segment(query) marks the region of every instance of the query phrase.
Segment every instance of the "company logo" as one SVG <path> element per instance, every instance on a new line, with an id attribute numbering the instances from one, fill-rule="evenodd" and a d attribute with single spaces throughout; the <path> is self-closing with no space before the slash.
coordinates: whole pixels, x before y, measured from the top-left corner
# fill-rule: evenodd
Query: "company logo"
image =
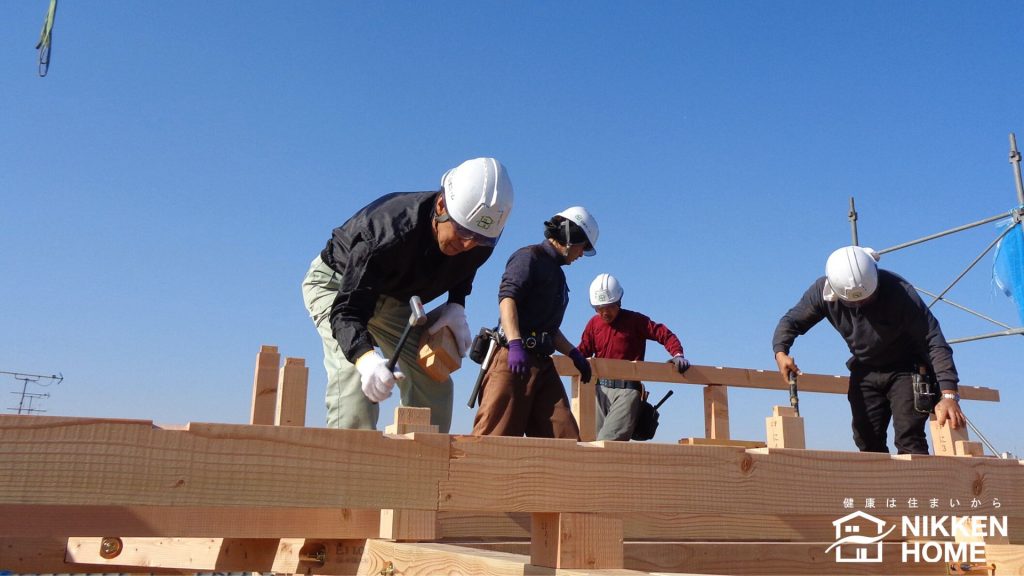
<path id="1" fill-rule="evenodd" d="M 872 563 L 880 563 L 882 559 L 882 540 L 897 528 L 893 526 L 884 532 L 886 522 L 862 511 L 857 511 L 833 521 L 837 541 L 826 550 L 826 554 L 835 550 L 837 563 L 855 562 Z"/>
<path id="2" fill-rule="evenodd" d="M 490 216 L 483 216 L 477 220 L 476 225 L 478 228 L 485 229 L 489 229 L 493 225 L 494 221 Z"/>
<path id="3" fill-rule="evenodd" d="M 900 522 L 886 528 L 888 522 L 859 510 L 833 521 L 836 541 L 826 549 L 826 554 L 835 552 L 835 562 L 879 563 L 883 562 L 883 540 L 899 527 L 901 563 L 925 563 L 985 563 L 985 538 L 1008 538 L 1008 524 L 1006 516 L 984 516 L 928 515 L 902 516 Z"/>

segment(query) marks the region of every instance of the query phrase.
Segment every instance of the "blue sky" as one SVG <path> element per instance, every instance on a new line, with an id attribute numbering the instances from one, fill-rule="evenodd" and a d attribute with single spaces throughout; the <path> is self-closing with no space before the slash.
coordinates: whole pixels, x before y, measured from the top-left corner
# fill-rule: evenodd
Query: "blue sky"
<path id="1" fill-rule="evenodd" d="M 320 343 L 302 305 L 299 283 L 332 230 L 369 201 L 386 192 L 436 189 L 442 172 L 470 157 L 493 155 L 507 164 L 517 193 L 515 210 L 494 257 L 479 271 L 468 309 L 472 329 L 495 323 L 497 284 L 509 253 L 541 238 L 542 220 L 570 205 L 585 204 L 600 222 L 599 254 L 567 268 L 572 300 L 562 330 L 575 342 L 591 314 L 586 291 L 594 275 L 609 271 L 625 285 L 624 305 L 665 323 L 679 335 L 693 363 L 775 370 L 770 341 L 777 320 L 823 270 L 828 253 L 849 241 L 848 198 L 857 197 L 861 243 L 878 249 L 1010 210 L 1017 203 L 1006 136 L 1024 132 L 1019 7 L 1010 2 L 303 2 L 64 2 L 58 9 L 49 77 L 37 77 L 35 45 L 48 1 L 3 3 L 0 18 L 0 370 L 65 375 L 36 406 L 56 415 L 151 419 L 159 423 L 247 422 L 254 358 L 261 344 L 276 344 L 285 356 L 304 357 L 310 367 L 309 424 L 322 426 L 324 377 Z M 1000 450 L 1024 451 L 1017 413 L 1024 404 L 1019 365 L 1024 339 L 1013 337 L 954 346 L 963 383 L 1000 388 L 1001 404 L 965 402 L 965 410 Z M 999 232 L 991 225 L 885 256 L 881 264 L 934 293 L 950 282 Z M 846 398 L 806 393 L 800 397 L 810 448 L 853 449 Z M 1015 306 L 992 288 L 990 257 L 949 293 L 949 298 L 1018 327 Z M 730 406 L 733 438 L 764 439 L 764 416 L 788 399 L 784 392 L 732 390 Z M 825 323 L 798 341 L 793 353 L 804 372 L 843 373 L 847 352 L 841 338 Z M 665 405 L 657 441 L 704 435 L 700 387 L 687 386 Z M 934 309 L 949 339 L 988 332 L 997 328 L 945 305 Z M 469 362 L 457 376 L 453 433 L 469 433 L 473 415 L 464 403 L 476 374 Z M 2 375 L 0 392 L 20 392 L 20 382 Z M 665 352 L 652 342 L 647 358 L 663 360 Z M 669 386 L 653 384 L 659 398 Z"/>

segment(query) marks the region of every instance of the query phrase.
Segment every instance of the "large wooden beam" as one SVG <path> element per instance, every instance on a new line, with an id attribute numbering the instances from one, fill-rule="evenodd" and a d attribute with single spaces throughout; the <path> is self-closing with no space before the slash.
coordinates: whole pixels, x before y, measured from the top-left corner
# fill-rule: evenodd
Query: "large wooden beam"
<path id="1" fill-rule="evenodd" d="M 529 555 L 507 553 L 441 543 L 395 543 L 378 540 L 367 540 L 359 574 L 392 574 L 406 576 L 431 576 L 437 574 L 457 574 L 465 576 L 517 576 L 540 575 L 579 576 L 599 574 L 603 576 L 647 576 L 646 573 L 620 569 L 592 570 L 554 569 L 530 565 Z"/>
<path id="2" fill-rule="evenodd" d="M 911 514 L 910 502 L 927 502 L 929 498 L 970 500 L 976 496 L 980 502 L 972 514 L 1024 515 L 1024 500 L 1017 498 L 1024 473 L 1024 462 L 984 458 L 958 458 L 778 449 L 764 449 L 611 442 L 577 443 L 566 440 L 454 436 L 449 478 L 440 482 L 440 511 L 469 511 L 590 512 L 610 514 L 636 512 L 727 514 L 751 513 L 772 515 L 799 514 L 842 516 L 844 501 L 862 503 L 869 499 L 894 499 L 892 514 Z M 1001 509 L 993 508 L 997 498 Z"/>
<path id="3" fill-rule="evenodd" d="M 0 508 L 0 537 L 38 538 L 47 537 L 94 536 L 157 537 L 164 536 L 221 538 L 281 538 L 360 539 L 379 537 L 381 510 L 338 508 L 334 509 L 254 507 L 140 506 L 114 506 L 2 504 Z"/>
<path id="4" fill-rule="evenodd" d="M 701 385 L 715 385 L 757 389 L 788 390 L 788 385 L 776 371 L 694 365 L 683 375 L 679 374 L 671 364 L 662 362 L 636 362 L 612 359 L 592 358 L 591 362 L 594 372 L 604 378 Z M 799 379 L 799 392 L 814 392 L 847 394 L 848 378 L 844 376 L 816 374 L 802 374 Z M 958 389 L 962 399 L 985 401 L 999 401 L 999 391 L 991 388 L 962 385 Z M 564 356 L 558 355 L 552 357 L 559 375 L 570 377 L 578 374 L 570 359 Z"/>
<path id="5" fill-rule="evenodd" d="M 438 482 L 448 474 L 449 437 L 439 434 L 416 434 L 406 437 L 388 437 L 377 431 L 191 423 L 187 430 L 162 430 L 147 422 L 35 416 L 1 415 L 0 420 L 0 469 L 9 472 L 0 475 L 0 504 L 21 504 L 109 506 L 224 506 L 338 508 L 405 508 L 423 510 L 437 509 Z"/>

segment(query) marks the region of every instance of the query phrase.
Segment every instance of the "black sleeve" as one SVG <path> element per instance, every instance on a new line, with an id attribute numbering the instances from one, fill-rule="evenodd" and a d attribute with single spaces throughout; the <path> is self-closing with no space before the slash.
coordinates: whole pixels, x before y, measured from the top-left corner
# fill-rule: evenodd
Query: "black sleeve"
<path id="1" fill-rule="evenodd" d="M 926 356 L 941 390 L 947 390 L 956 391 L 958 387 L 958 374 L 953 360 L 951 348 L 945 339 L 938 321 L 921 299 L 914 288 L 908 284 L 905 288 L 913 304 L 911 308 L 912 314 L 909 324 L 910 334 L 914 341 L 922 343 L 924 348 L 921 355 Z"/>
<path id="2" fill-rule="evenodd" d="M 472 292 L 472 285 L 476 272 L 475 268 L 466 279 L 460 282 L 448 290 L 448 295 L 447 302 L 461 305 L 461 306 L 465 307 L 466 298 Z"/>
<path id="3" fill-rule="evenodd" d="M 377 257 L 369 242 L 364 240 L 354 243 L 350 248 L 338 293 L 331 308 L 330 319 L 333 334 L 346 358 L 353 363 L 363 354 L 373 348 L 374 342 L 367 328 L 369 321 L 373 314 L 379 294 L 375 286 L 375 275 L 372 270 L 373 260 Z"/>
<path id="4" fill-rule="evenodd" d="M 798 303 L 781 318 L 776 328 L 773 338 L 773 353 L 782 352 L 788 354 L 797 336 L 804 334 L 825 317 L 825 309 L 820 282 L 815 282 L 804 294 Z"/>

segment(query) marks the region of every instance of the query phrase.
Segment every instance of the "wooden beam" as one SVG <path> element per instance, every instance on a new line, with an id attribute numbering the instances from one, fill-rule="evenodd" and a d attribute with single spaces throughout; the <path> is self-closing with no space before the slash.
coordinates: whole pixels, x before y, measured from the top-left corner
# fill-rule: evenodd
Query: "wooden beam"
<path id="1" fill-rule="evenodd" d="M 308 379 L 308 370 L 302 358 L 289 358 L 285 359 L 284 365 L 280 372 L 277 390 L 274 420 L 274 424 L 280 426 L 305 426 L 306 406 Z"/>
<path id="2" fill-rule="evenodd" d="M 973 514 L 996 513 L 992 499 L 1000 499 L 999 515 L 1024 516 L 1024 501 L 1003 501 L 1018 492 L 1024 473 L 1024 462 L 983 458 L 946 458 L 806 450 L 740 448 L 616 442 L 581 443 L 551 439 L 453 436 L 449 478 L 440 482 L 439 511 L 520 512 L 588 512 L 612 514 L 635 512 L 786 515 L 791 513 L 842 516 L 844 498 L 863 503 L 866 499 L 893 498 L 897 505 L 892 514 L 910 513 L 909 502 L 938 498 L 980 499 L 981 504 Z M 920 482 L 908 482 L 907 478 L 928 478 L 926 490 Z"/>
<path id="3" fill-rule="evenodd" d="M 704 402 L 705 434 L 707 439 L 726 440 L 730 439 L 728 409 L 728 388 L 724 386 L 705 386 L 703 393 Z"/>
<path id="4" fill-rule="evenodd" d="M 66 538 L 43 537 L 41 538 L 0 538 L 0 570 L 7 571 L 16 574 L 98 574 L 111 572 L 110 566 L 105 566 L 68 563 L 65 559 L 66 547 Z M 152 574 L 181 574 L 180 570 L 160 569 L 148 569 L 144 572 Z M 131 573 L 134 568 L 129 566 L 121 566 L 114 572 Z"/>
<path id="5" fill-rule="evenodd" d="M 594 374 L 601 374 L 602 378 L 703 385 L 712 385 L 788 391 L 788 385 L 776 371 L 694 365 L 683 375 L 679 374 L 671 364 L 662 362 L 635 362 L 615 359 L 594 358 L 590 359 Z M 799 392 L 820 392 L 846 395 L 848 387 L 847 376 L 815 374 L 802 374 L 799 380 Z M 999 390 L 991 388 L 959 385 L 961 399 L 999 402 Z M 559 375 L 570 377 L 578 374 L 570 359 L 559 354 L 552 357 Z"/>
<path id="6" fill-rule="evenodd" d="M 629 570 L 609 569 L 600 571 L 567 569 L 551 569 L 531 565 L 529 556 L 477 549 L 466 546 L 437 543 L 394 543 L 382 540 L 368 540 L 359 574 L 392 574 L 406 576 L 431 576 L 437 574 L 457 574 L 465 576 L 520 576 L 548 574 L 562 576 L 579 576 L 599 574 L 603 576 L 649 576 L 644 573 Z"/>
<path id="7" fill-rule="evenodd" d="M 345 509 L 246 507 L 41 505 L 1 504 L 0 509 L 0 537 L 35 538 L 39 537 L 100 536 L 155 537 L 159 536 L 245 538 L 287 538 L 302 537 L 328 539 L 361 539 L 378 537 L 380 526 L 380 509 Z"/>
<path id="8" fill-rule="evenodd" d="M 693 446 L 724 446 L 746 448 L 763 448 L 767 446 L 766 442 L 760 441 L 756 441 L 729 439 L 715 439 L 691 437 L 679 439 L 678 444 Z"/>
<path id="9" fill-rule="evenodd" d="M 555 568 L 610 569 L 623 567 L 623 527 L 621 518 L 592 514 L 560 513 L 533 513 L 532 518 L 532 536 L 530 548 L 531 565 Z"/>
<path id="10" fill-rule="evenodd" d="M 243 506 L 285 508 L 383 508 L 436 509 L 439 480 L 447 476 L 449 441 L 445 434 L 418 434 L 402 437 L 387 437 L 377 431 L 193 423 L 184 431 L 155 429 L 150 422 L 36 416 L 0 415 L 0 470 L 18 471 L 0 475 L 0 504 L 88 505 L 101 506 Z"/>
<path id="11" fill-rule="evenodd" d="M 111 540 L 119 543 L 120 551 L 110 558 L 104 556 L 104 537 L 73 537 L 68 539 L 66 556 L 67 562 L 93 565 L 150 567 L 205 571 L 272 571 L 279 542 L 273 539 L 175 538 L 115 538 Z"/>
<path id="12" fill-rule="evenodd" d="M 257 355 L 252 397 L 250 424 L 273 425 L 275 412 L 278 381 L 279 377 L 280 355 L 276 346 L 263 345 Z"/>
<path id="13" fill-rule="evenodd" d="M 870 575 L 885 574 L 928 575 L 947 574 L 944 563 L 902 563 L 900 543 L 890 542 L 882 544 L 881 563 L 836 563 L 834 552 L 826 554 L 825 550 L 833 543 L 829 540 L 824 542 L 632 542 L 625 542 L 624 568 L 639 574 L 713 574 L 781 576 L 794 575 Z M 513 555 L 524 554 L 528 546 L 523 542 L 467 543 L 476 548 Z M 1000 551 L 1003 558 L 1013 558 L 1013 551 Z M 1002 566 L 998 566 L 997 574 L 1002 574 Z"/>

